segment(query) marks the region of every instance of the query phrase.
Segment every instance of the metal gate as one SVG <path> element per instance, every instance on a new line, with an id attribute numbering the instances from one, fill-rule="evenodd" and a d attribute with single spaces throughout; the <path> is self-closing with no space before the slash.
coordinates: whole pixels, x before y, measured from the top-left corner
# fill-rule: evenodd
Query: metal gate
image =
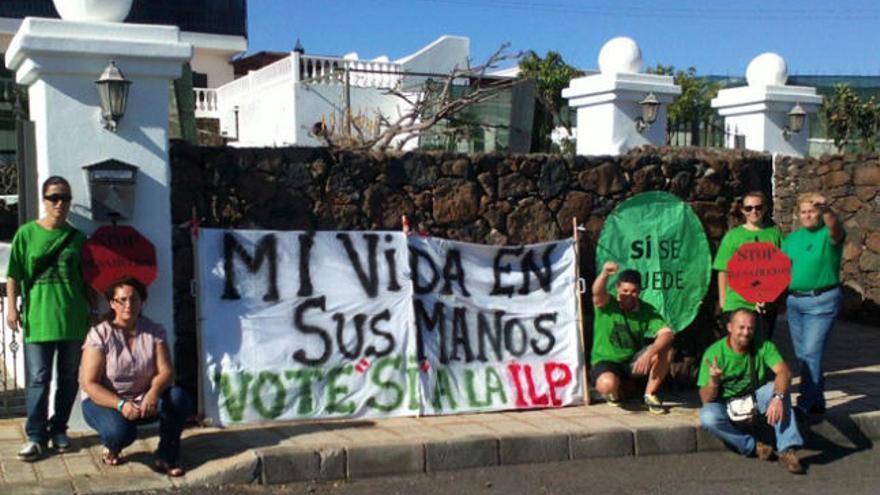
<path id="1" fill-rule="evenodd" d="M 3 202 L 3 249 L 7 251 L 15 226 L 37 217 L 36 178 L 36 167 L 33 123 L 27 120 L 27 90 L 17 85 L 9 78 L 2 78 L 0 83 L 0 132 L 4 132 L 2 156 L 0 156 L 0 196 Z M 0 417 L 25 415 L 24 396 L 24 363 L 22 334 L 6 328 L 7 303 L 5 277 L 0 282 Z M 4 256 L 0 263 L 7 263 Z"/>
<path id="2" fill-rule="evenodd" d="M 670 119 L 667 121 L 666 144 L 675 147 L 687 146 L 718 147 L 741 149 L 745 147 L 744 135 L 740 134 L 738 128 L 727 125 L 715 114 L 702 119 L 692 120 L 687 119 L 678 121 Z"/>
<path id="3" fill-rule="evenodd" d="M 6 327 L 6 287 L 4 283 L 0 287 L 0 318 L 2 318 L 3 328 L 0 332 L 0 345 L 2 345 L 2 353 L 0 353 L 0 401 L 0 417 L 21 416 L 25 415 L 24 392 L 24 362 L 22 336 L 21 332 L 14 332 Z"/>

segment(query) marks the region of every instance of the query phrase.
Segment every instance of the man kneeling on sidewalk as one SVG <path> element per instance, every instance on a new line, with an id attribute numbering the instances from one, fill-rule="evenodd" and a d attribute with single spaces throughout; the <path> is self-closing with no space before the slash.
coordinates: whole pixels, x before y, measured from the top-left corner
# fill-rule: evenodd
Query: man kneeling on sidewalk
<path id="1" fill-rule="evenodd" d="M 703 405 L 700 414 L 701 425 L 743 455 L 754 455 L 763 460 L 770 460 L 773 455 L 773 448 L 740 429 L 752 427 L 762 415 L 775 431 L 779 463 L 791 473 L 800 474 L 804 472 L 795 451 L 803 442 L 793 415 L 789 392 L 791 373 L 772 341 L 756 341 L 754 333 L 755 314 L 748 309 L 739 309 L 733 313 L 727 325 L 728 335 L 708 347 L 703 356 L 698 380 L 699 392 Z M 775 380 L 769 381 L 770 369 L 775 375 Z"/>
<path id="2" fill-rule="evenodd" d="M 666 411 L 656 393 L 668 371 L 672 356 L 673 332 L 651 305 L 639 299 L 641 288 L 641 276 L 636 270 L 625 270 L 620 273 L 616 285 L 616 299 L 611 297 L 606 288 L 608 277 L 618 272 L 618 264 L 611 261 L 604 263 L 602 271 L 595 280 L 592 287 L 592 299 L 595 310 L 594 321 L 594 335 L 591 359 L 590 377 L 597 391 L 602 394 L 609 405 L 619 406 L 622 380 L 634 376 L 648 376 L 644 399 L 650 413 L 665 415 Z M 654 337 L 653 345 L 645 346 L 645 337 Z"/>

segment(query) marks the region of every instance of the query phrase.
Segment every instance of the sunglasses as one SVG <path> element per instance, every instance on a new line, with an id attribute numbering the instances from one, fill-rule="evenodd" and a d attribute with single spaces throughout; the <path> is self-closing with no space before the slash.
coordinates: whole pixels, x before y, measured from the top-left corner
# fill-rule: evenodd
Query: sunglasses
<path id="1" fill-rule="evenodd" d="M 72 196 L 68 194 L 69 195 L 59 194 L 44 195 L 44 199 L 53 203 L 64 202 L 69 202 L 72 200 Z"/>
<path id="2" fill-rule="evenodd" d="M 111 299 L 111 302 L 115 303 L 123 307 L 130 305 L 132 306 L 140 302 L 140 299 L 135 297 L 131 297 L 129 298 L 115 298 Z"/>
<path id="3" fill-rule="evenodd" d="M 750 212 L 754 211 L 759 212 L 763 210 L 763 205 L 747 205 L 749 206 L 744 206 L 743 205 L 742 210 L 746 212 Z"/>

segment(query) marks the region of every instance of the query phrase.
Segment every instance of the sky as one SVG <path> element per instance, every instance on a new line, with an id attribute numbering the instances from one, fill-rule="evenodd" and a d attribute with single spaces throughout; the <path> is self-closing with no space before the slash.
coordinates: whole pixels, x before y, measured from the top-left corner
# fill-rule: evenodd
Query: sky
<path id="1" fill-rule="evenodd" d="M 736 0 L 724 2 L 715 0 L 558 0 L 248 0 L 249 51 L 290 51 L 299 37 L 307 53 L 334 56 L 356 51 L 365 60 L 387 54 L 392 61 L 416 51 L 444 34 L 462 35 L 471 39 L 471 56 L 475 65 L 481 63 L 504 43 L 510 43 L 509 52 L 533 50 L 542 56 L 548 51 L 556 51 L 570 64 L 583 69 L 596 69 L 598 53 L 604 43 L 615 36 L 629 36 L 640 44 L 645 68 L 661 63 L 683 69 L 692 66 L 702 75 L 743 76 L 750 59 L 765 51 L 775 51 L 786 59 L 790 74 L 813 74 L 880 75 L 880 0 Z"/>

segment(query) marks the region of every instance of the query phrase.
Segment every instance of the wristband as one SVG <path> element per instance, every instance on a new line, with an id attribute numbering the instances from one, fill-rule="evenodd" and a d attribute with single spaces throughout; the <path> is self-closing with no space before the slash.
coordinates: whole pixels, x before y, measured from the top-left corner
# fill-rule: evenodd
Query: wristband
<path id="1" fill-rule="evenodd" d="M 124 405 L 126 401 L 125 399 L 120 399 L 117 404 L 117 408 L 116 406 L 117 411 L 121 413 L 123 409 Z"/>
<path id="2" fill-rule="evenodd" d="M 785 395 L 784 393 L 774 393 L 772 397 L 781 400 L 779 401 L 784 401 Z"/>

